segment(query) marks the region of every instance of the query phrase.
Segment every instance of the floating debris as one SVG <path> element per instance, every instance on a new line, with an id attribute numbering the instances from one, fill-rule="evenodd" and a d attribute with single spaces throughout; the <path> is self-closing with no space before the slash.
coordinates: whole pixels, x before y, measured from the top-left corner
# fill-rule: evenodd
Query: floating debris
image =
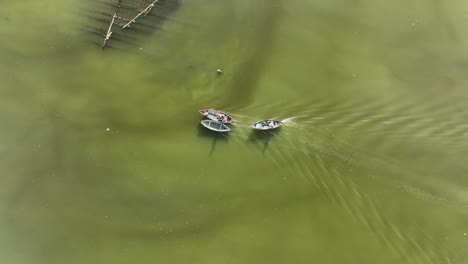
<path id="1" fill-rule="evenodd" d="M 101 47 L 103 50 L 106 45 L 108 40 L 111 38 L 112 34 L 112 26 L 114 25 L 116 17 L 117 19 L 117 13 L 121 6 L 121 0 L 119 0 L 116 8 L 115 9 L 114 13 L 111 20 L 110 24 L 106 33 L 104 37 L 104 39 L 101 45 Z"/>
<path id="2" fill-rule="evenodd" d="M 146 16 L 152 9 L 157 2 L 159 2 L 159 0 L 155 0 L 150 4 L 143 10 L 139 13 L 132 19 L 126 24 L 121 28 L 125 28 L 130 27 L 132 23 L 135 23 L 135 20 L 140 17 L 142 16 Z"/>
<path id="3" fill-rule="evenodd" d="M 117 15 L 119 10 L 121 7 L 122 0 L 119 0 L 117 5 L 112 16 L 109 26 L 106 33 L 104 34 L 104 38 L 102 42 L 101 47 L 103 49 L 105 48 L 112 35 L 112 27 L 115 25 L 121 26 L 123 29 L 128 28 L 132 25 L 131 24 L 135 23 L 137 19 L 150 13 L 150 12 L 153 8 L 159 1 L 160 0 L 155 0 L 151 3 L 134 17 L 130 19 L 125 18 Z M 116 20 L 123 21 L 127 22 L 127 23 L 123 25 L 118 23 Z"/>

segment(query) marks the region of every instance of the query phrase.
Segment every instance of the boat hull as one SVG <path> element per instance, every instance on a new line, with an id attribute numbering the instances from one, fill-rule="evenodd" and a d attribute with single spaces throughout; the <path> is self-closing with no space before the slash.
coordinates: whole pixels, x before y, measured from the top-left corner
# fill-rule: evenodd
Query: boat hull
<path id="1" fill-rule="evenodd" d="M 228 114 L 224 112 L 218 110 L 210 109 L 202 109 L 204 110 L 199 110 L 200 114 L 201 114 L 205 117 L 210 119 L 216 121 L 226 124 L 233 123 L 234 121 L 234 119 Z"/>
<path id="2" fill-rule="evenodd" d="M 283 124 L 281 121 L 273 120 L 262 120 L 255 122 L 252 126 L 253 129 L 262 131 L 275 129 L 279 127 Z"/>
<path id="3" fill-rule="evenodd" d="M 231 129 L 224 124 L 220 122 L 213 120 L 204 120 L 200 121 L 201 126 L 202 125 L 206 128 L 213 131 L 218 132 L 229 132 Z"/>

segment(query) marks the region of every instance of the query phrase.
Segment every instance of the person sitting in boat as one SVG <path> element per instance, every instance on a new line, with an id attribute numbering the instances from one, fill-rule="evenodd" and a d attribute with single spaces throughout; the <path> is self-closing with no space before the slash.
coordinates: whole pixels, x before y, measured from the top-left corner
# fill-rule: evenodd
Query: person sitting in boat
<path id="1" fill-rule="evenodd" d="M 227 116 L 229 117 L 226 117 L 226 121 L 229 122 L 231 121 L 231 117 Z"/>

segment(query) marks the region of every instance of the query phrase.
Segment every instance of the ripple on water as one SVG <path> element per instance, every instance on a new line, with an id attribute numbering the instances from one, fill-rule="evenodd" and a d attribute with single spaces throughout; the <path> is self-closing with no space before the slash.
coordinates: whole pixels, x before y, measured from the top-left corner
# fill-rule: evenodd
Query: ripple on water
<path id="1" fill-rule="evenodd" d="M 357 176 L 353 171 L 357 170 L 369 173 L 376 170 L 384 171 L 388 169 L 398 174 L 405 175 L 404 171 L 398 168 L 398 161 L 389 162 L 388 158 L 382 158 L 380 154 L 374 155 L 375 150 L 382 151 L 395 145 L 396 140 L 403 139 L 407 142 L 416 141 L 444 145 L 468 143 L 468 139 L 464 138 L 468 125 L 449 117 L 458 108 L 450 106 L 440 112 L 437 105 L 433 107 L 424 107 L 408 105 L 393 105 L 393 101 L 364 103 L 359 101 L 348 100 L 345 104 L 320 102 L 307 104 L 266 106 L 257 108 L 250 106 L 238 111 L 233 110 L 233 115 L 243 120 L 236 128 L 234 136 L 238 142 L 246 142 L 248 147 L 259 152 L 274 163 L 288 169 L 290 174 L 299 176 L 307 180 L 313 189 L 318 191 L 368 228 L 397 255 L 407 256 L 411 263 L 440 263 L 452 259 L 452 253 L 447 251 L 444 246 L 433 240 L 422 245 L 411 236 L 407 235 L 392 222 L 372 197 L 355 181 L 356 177 L 367 176 L 396 189 L 401 190 L 416 198 L 466 207 L 464 202 L 455 201 L 401 181 L 400 177 L 388 180 L 384 175 L 373 174 Z M 273 116 L 279 113 L 285 114 L 281 117 L 284 124 L 282 129 L 260 134 L 254 134 L 248 124 L 269 115 Z M 358 138 L 359 146 L 349 141 L 357 135 L 366 135 Z M 369 150 L 363 150 L 361 145 L 370 145 Z M 247 112 L 255 114 L 249 116 Z"/>

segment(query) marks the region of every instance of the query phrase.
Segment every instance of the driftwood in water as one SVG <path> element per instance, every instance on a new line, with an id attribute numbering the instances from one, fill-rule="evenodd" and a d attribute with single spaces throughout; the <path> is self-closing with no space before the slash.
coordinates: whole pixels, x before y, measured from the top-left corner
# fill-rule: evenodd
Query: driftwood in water
<path id="1" fill-rule="evenodd" d="M 106 33 L 104 37 L 104 39 L 101 45 L 101 48 L 104 49 L 105 45 L 106 47 L 107 41 L 111 38 L 112 32 L 112 26 L 114 25 L 116 17 L 117 19 L 117 13 L 119 9 L 121 4 L 121 0 L 119 0 L 116 8 L 112 17 L 110 24 Z"/>
<path id="2" fill-rule="evenodd" d="M 159 0 L 156 0 L 152 2 L 152 3 L 139 13 L 132 19 L 126 24 L 121 28 L 125 28 L 130 27 L 130 26 L 133 22 L 134 24 L 136 19 L 142 16 L 146 16 L 152 9 L 157 2 L 159 2 Z"/>
<path id="3" fill-rule="evenodd" d="M 117 2 L 117 5 L 113 5 L 112 15 L 103 13 L 92 9 L 91 12 L 104 15 L 109 18 L 95 18 L 93 19 L 103 23 L 103 27 L 98 34 L 104 38 L 97 44 L 103 49 L 109 47 L 109 43 L 116 39 L 116 34 L 120 34 L 122 30 L 125 31 L 125 29 L 136 25 L 138 28 L 144 17 L 151 17 L 149 21 L 154 22 L 155 21 L 154 16 L 159 21 L 166 19 L 168 14 L 178 7 L 178 2 L 181 0 L 113 0 Z M 160 29 L 161 28 L 157 27 L 143 23 L 141 26 Z M 161 8 L 161 12 L 155 13 L 150 11 L 157 8 Z M 137 8 L 137 2 L 142 2 L 145 4 L 139 5 L 143 8 Z M 111 4 L 107 3 L 103 3 L 110 7 Z M 96 0 L 99 2 L 103 0 Z M 126 1 L 127 1 L 127 5 L 125 5 Z"/>
<path id="4" fill-rule="evenodd" d="M 101 46 L 101 48 L 104 48 L 105 47 L 107 42 L 110 38 L 112 34 L 112 31 L 111 30 L 115 20 L 116 16 L 116 11 L 112 17 L 112 19 L 106 34 L 105 33 L 105 37 Z"/>

